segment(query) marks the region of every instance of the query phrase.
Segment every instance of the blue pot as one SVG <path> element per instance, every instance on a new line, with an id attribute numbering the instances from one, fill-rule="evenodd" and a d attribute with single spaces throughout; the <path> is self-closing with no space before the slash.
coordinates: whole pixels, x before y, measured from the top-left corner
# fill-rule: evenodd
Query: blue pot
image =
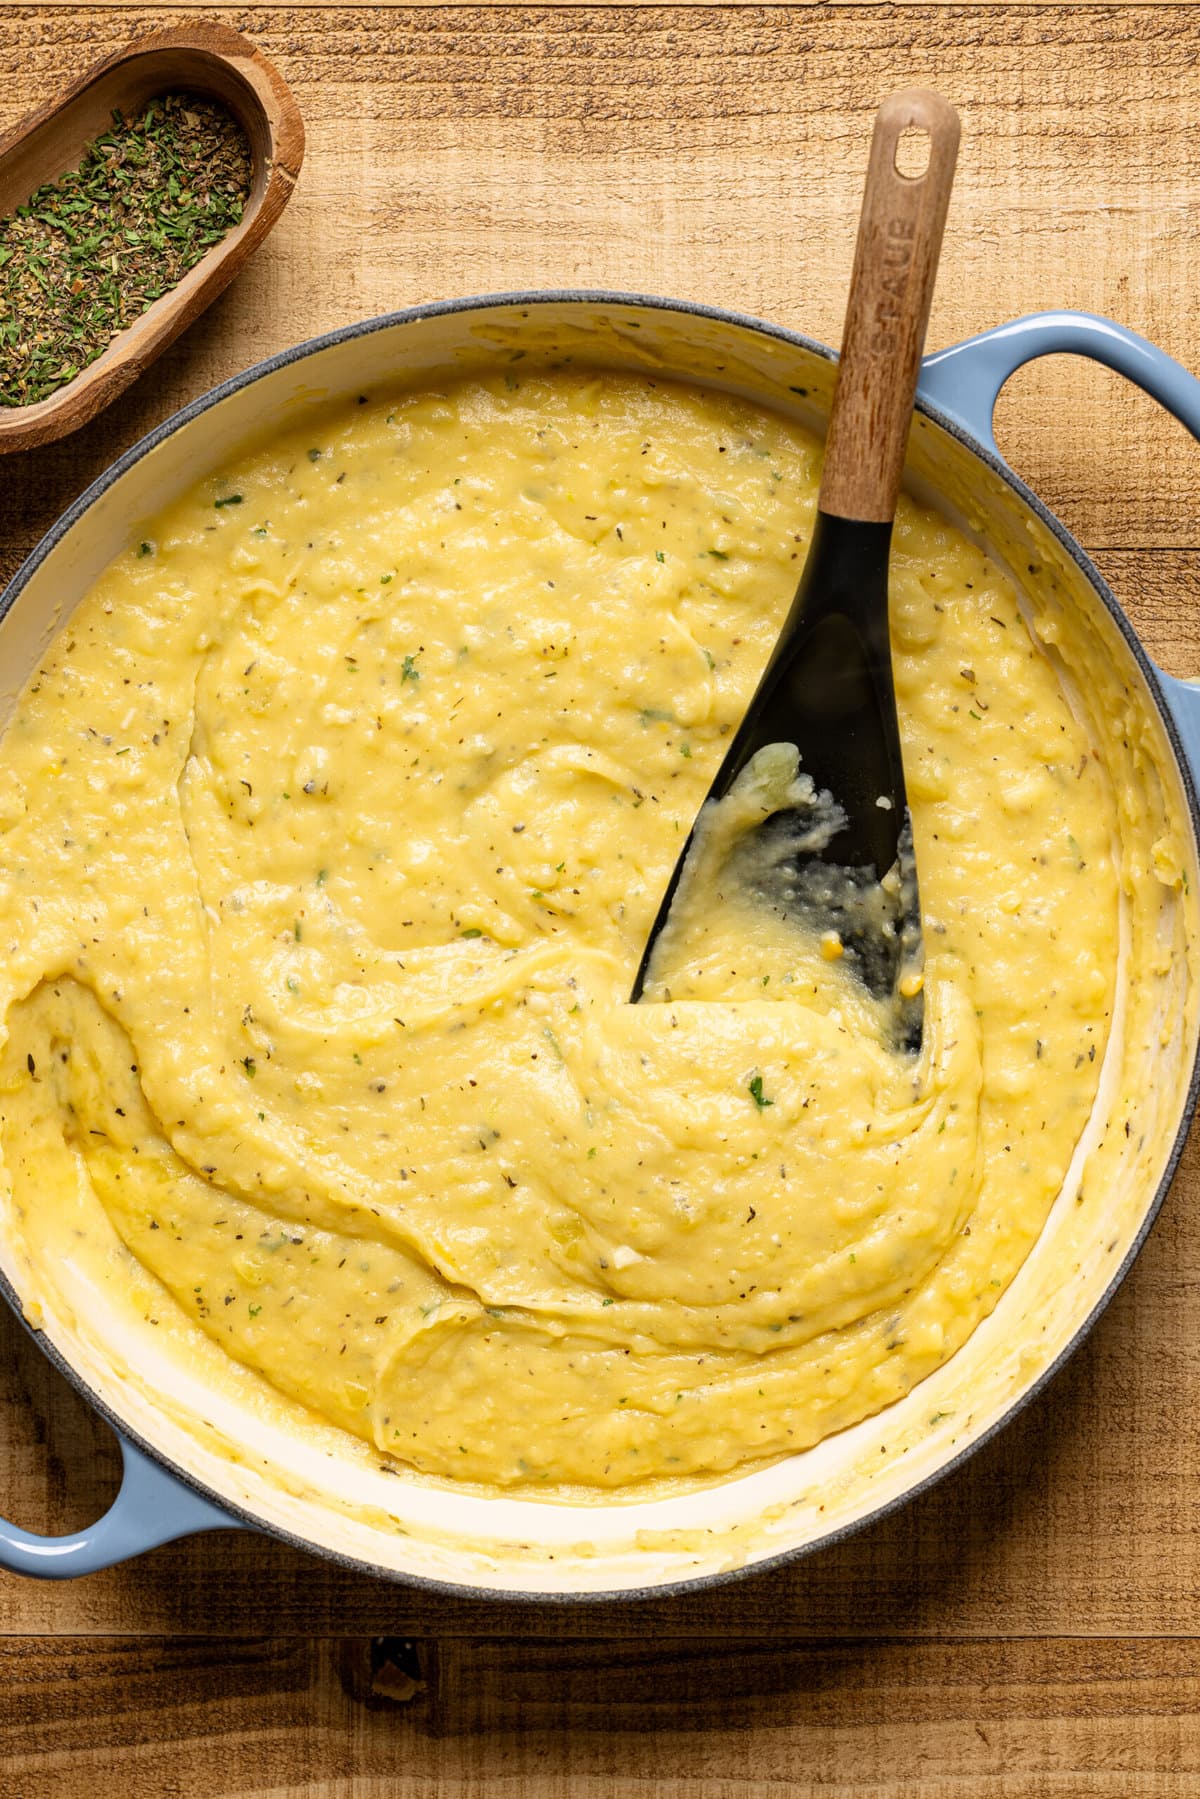
<path id="1" fill-rule="evenodd" d="M 0 1522 L 0 1568 L 48 1578 L 87 1574 L 189 1533 L 240 1528 L 265 1531 L 371 1572 L 455 1591 L 561 1600 L 623 1596 L 716 1582 L 823 1546 L 902 1503 L 959 1464 L 1027 1403 L 1084 1337 L 1128 1270 L 1162 1202 L 1183 1146 L 1197 1096 L 1198 1003 L 1191 953 L 1171 957 L 1162 981 L 1163 1041 L 1145 1078 L 1144 1149 L 1119 1193 L 1085 1225 L 1058 1206 L 1026 1267 L 970 1342 L 907 1400 L 788 1463 L 677 1500 L 576 1507 L 464 1495 L 364 1468 L 361 1444 L 343 1461 L 310 1455 L 228 1420 L 227 1443 L 195 1441 L 185 1371 L 166 1365 L 34 1281 L 11 1221 L 0 1220 L 0 1286 L 19 1316 L 37 1316 L 40 1346 L 119 1432 L 126 1471 L 118 1497 L 104 1518 L 75 1535 L 49 1539 Z M 272 357 L 186 407 L 129 450 L 67 511 L 25 563 L 0 600 L 0 650 L 9 694 L 19 691 L 47 642 L 142 518 L 151 515 L 265 430 L 298 423 L 306 410 L 390 381 L 467 373 L 525 354 L 659 373 L 731 389 L 822 430 L 836 367 L 830 350 L 800 335 L 720 310 L 635 296 L 555 292 L 465 299 L 369 320 Z M 1005 380 L 1028 360 L 1065 351 L 1099 360 L 1153 395 L 1200 439 L 1200 383 L 1161 351 L 1113 322 L 1082 313 L 1043 313 L 1007 324 L 929 357 L 924 365 L 906 478 L 1019 571 L 1033 564 L 1115 667 L 1151 736 L 1166 815 L 1189 820 L 1193 857 L 1199 832 L 1200 690 L 1154 668 L 1121 608 L 1080 547 L 999 457 L 992 435 L 992 410 Z M 969 1382 L 973 1405 L 938 1415 L 933 1384 Z M 1175 923 L 1181 944 L 1197 945 L 1196 879 Z"/>

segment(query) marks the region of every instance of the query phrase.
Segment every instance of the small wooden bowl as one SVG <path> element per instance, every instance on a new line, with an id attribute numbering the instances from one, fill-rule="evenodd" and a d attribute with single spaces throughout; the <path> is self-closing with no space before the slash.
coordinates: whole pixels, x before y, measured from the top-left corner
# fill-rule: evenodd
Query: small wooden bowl
<path id="1" fill-rule="evenodd" d="M 9 215 L 41 185 L 78 166 L 87 144 L 110 128 L 113 109 L 135 114 L 154 95 L 185 90 L 219 100 L 244 128 L 253 154 L 251 188 L 241 221 L 184 276 L 113 340 L 100 356 L 54 394 L 31 406 L 0 408 L 0 454 L 45 443 L 78 429 L 118 396 L 223 289 L 276 222 L 291 195 L 303 159 L 305 130 L 297 104 L 280 74 L 242 35 L 219 24 L 199 23 L 149 34 L 95 65 L 57 99 L 32 113 L 0 140 L 0 216 Z"/>

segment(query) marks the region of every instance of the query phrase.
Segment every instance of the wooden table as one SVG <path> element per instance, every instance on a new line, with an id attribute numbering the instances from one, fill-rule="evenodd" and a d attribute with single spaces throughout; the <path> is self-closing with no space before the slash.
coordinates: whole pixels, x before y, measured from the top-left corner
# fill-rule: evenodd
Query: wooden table
<path id="1" fill-rule="evenodd" d="M 691 1599 L 570 1611 L 425 1598 L 259 1540 L 217 1536 L 162 1550 L 131 1566 L 61 1587 L 0 1578 L 0 1793 L 7 1799 L 170 1795 L 479 1796 L 543 1799 L 634 1793 L 668 1799 L 819 1793 L 831 1799 L 1160 1798 L 1200 1794 L 1200 1157 L 1194 1149 L 1138 1266 L 1092 1338 L 1049 1392 L 962 1472 L 880 1527 L 792 1569 Z M 261 45 L 294 84 L 309 126 L 309 154 L 298 195 L 279 230 L 222 301 L 111 411 L 67 443 L 0 463 L 0 562 L 6 575 L 56 514 L 116 452 L 184 400 L 266 353 L 348 319 L 436 296 L 543 285 L 607 286 L 718 300 L 837 340 L 870 113 L 878 96 L 917 77 L 935 81 L 961 106 L 966 133 L 930 342 L 935 345 L 1039 306 L 1078 306 L 1114 314 L 1200 367 L 1200 11 L 1186 5 L 607 6 L 218 6 Z M 1003 398 L 998 434 L 1007 454 L 1093 553 L 1165 667 L 1200 672 L 1200 450 L 1148 401 L 1092 366 L 1060 360 L 1018 375 Z M 118 1461 L 110 1439 L 5 1315 L 0 1321 L 0 1510 L 32 1527 L 66 1531 L 97 1515 L 115 1489 Z M 0 127 L 52 92 L 87 61 L 160 22 L 171 6 L 5 6 L 0 12 Z"/>

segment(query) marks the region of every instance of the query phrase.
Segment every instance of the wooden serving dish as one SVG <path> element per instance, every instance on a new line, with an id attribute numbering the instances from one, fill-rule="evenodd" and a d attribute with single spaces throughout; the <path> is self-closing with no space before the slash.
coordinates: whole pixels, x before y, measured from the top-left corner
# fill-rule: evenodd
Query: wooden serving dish
<path id="1" fill-rule="evenodd" d="M 113 110 L 135 112 L 156 95 L 182 90 L 218 99 L 241 124 L 249 141 L 252 158 L 251 190 L 240 222 L 183 277 L 112 341 L 99 357 L 55 393 L 31 406 L 0 408 L 0 453 L 36 446 L 61 437 L 85 424 L 135 380 L 151 362 L 223 289 L 276 222 L 291 195 L 303 159 L 305 130 L 297 104 L 279 72 L 242 35 L 221 25 L 203 22 L 149 34 L 92 67 L 54 102 L 31 113 L 0 141 L 0 217 L 10 214 L 41 185 L 78 166 L 87 144 L 110 127 Z"/>

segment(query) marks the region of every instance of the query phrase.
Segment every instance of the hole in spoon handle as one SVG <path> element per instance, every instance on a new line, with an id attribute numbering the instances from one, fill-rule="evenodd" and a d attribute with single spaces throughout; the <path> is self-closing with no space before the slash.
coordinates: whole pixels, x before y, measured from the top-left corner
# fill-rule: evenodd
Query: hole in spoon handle
<path id="1" fill-rule="evenodd" d="M 960 136 L 958 113 L 941 96 L 929 90 L 911 89 L 887 99 L 877 112 L 861 214 L 820 495 L 820 508 L 833 516 L 887 523 L 894 515 Z M 904 140 L 915 130 L 927 137 L 928 153 L 924 168 L 916 174 Z"/>
<path id="2" fill-rule="evenodd" d="M 897 173 L 906 180 L 919 180 L 928 168 L 931 145 L 928 131 L 922 127 L 908 126 L 897 137 L 894 158 L 894 166 Z"/>

